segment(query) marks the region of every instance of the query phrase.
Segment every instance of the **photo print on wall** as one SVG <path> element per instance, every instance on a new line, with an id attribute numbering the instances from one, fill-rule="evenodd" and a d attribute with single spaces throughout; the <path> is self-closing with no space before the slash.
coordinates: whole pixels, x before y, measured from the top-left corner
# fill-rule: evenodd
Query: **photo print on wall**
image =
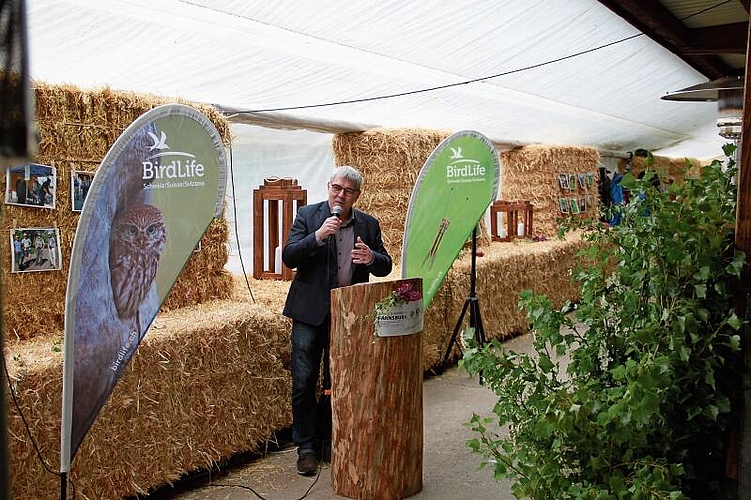
<path id="1" fill-rule="evenodd" d="M 81 211 L 90 187 L 94 176 L 94 172 L 77 171 L 71 171 L 71 190 L 72 210 L 77 212 Z"/>
<path id="2" fill-rule="evenodd" d="M 578 173 L 577 175 L 579 186 L 582 189 L 586 189 L 587 185 L 586 180 L 586 174 L 584 173 Z"/>
<path id="3" fill-rule="evenodd" d="M 576 214 L 580 213 L 578 201 L 578 198 L 572 198 L 569 200 L 570 204 L 570 213 L 575 214 Z"/>
<path id="4" fill-rule="evenodd" d="M 15 228 L 10 230 L 10 236 L 12 259 L 12 273 L 40 271 L 52 271 L 62 269 L 61 260 L 59 228 Z"/>
<path id="5" fill-rule="evenodd" d="M 51 166 L 30 163 L 22 165 L 11 166 L 6 169 L 6 183 L 5 204 L 54 209 L 56 202 L 56 169 Z"/>

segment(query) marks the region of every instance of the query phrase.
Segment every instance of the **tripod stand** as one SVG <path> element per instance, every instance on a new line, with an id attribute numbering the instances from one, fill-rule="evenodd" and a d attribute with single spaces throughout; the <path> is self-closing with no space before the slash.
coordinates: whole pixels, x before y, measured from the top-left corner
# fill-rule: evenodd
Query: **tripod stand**
<path id="1" fill-rule="evenodd" d="M 480 347 L 484 346 L 486 342 L 485 334 L 482 322 L 478 300 L 476 294 L 476 274 L 477 226 L 475 226 L 472 234 L 470 284 L 470 291 L 468 296 L 465 301 L 462 311 L 456 324 L 443 359 L 443 366 L 447 363 L 454 344 L 464 319 L 465 315 L 469 309 L 469 327 L 474 329 L 474 338 Z M 480 383 L 482 383 L 482 376 L 480 373 Z"/>

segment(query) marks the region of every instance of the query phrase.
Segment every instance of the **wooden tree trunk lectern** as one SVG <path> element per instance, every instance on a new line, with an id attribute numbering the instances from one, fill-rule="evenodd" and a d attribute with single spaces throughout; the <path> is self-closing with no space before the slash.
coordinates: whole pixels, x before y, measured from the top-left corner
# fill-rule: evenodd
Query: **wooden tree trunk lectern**
<path id="1" fill-rule="evenodd" d="M 422 398 L 422 358 L 421 333 L 389 337 L 375 337 L 374 306 L 402 283 L 409 282 L 418 290 L 422 290 L 422 279 L 415 279 L 362 284 L 334 289 L 331 293 L 331 347 L 332 413 L 333 419 L 331 476 L 333 492 L 350 498 L 387 500 L 405 498 L 422 490 L 423 437 Z"/>
<path id="2" fill-rule="evenodd" d="M 297 210 L 307 203 L 307 192 L 300 187 L 295 179 L 264 179 L 264 184 L 253 191 L 253 226 L 254 254 L 253 277 L 257 279 L 276 279 L 291 280 L 294 275 L 293 271 L 276 260 L 282 258 L 276 254 L 276 246 L 282 246 L 290 231 Z M 264 202 L 268 201 L 268 219 L 265 218 Z M 279 234 L 280 210 L 280 203 L 282 212 L 281 223 L 281 238 Z M 268 266 L 264 265 L 264 255 L 268 255 Z M 281 272 L 276 272 L 279 267 Z"/>

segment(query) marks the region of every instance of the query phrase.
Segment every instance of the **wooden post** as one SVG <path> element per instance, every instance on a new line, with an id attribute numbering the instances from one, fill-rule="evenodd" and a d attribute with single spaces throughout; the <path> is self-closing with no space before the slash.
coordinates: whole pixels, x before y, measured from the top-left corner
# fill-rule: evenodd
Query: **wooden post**
<path id="1" fill-rule="evenodd" d="M 740 406 L 740 414 L 737 424 L 737 435 L 731 435 L 732 440 L 726 455 L 728 477 L 738 479 L 737 498 L 744 500 L 751 499 L 751 328 L 746 324 L 742 331 L 742 361 L 740 386 L 741 394 L 736 398 Z M 736 219 L 736 249 L 745 252 L 747 256 L 751 255 L 751 198 L 749 194 L 751 189 L 751 71 L 750 67 L 751 55 L 748 45 L 751 40 L 751 26 L 750 24 L 747 44 L 744 86 L 744 97 L 741 138 L 738 145 L 740 149 L 738 171 Z M 751 267 L 747 262 L 742 271 L 736 298 L 736 313 L 743 319 L 748 319 L 751 314 Z"/>
<path id="2" fill-rule="evenodd" d="M 376 337 L 373 313 L 376 304 L 403 283 L 411 283 L 417 290 L 422 290 L 422 279 L 414 279 L 362 284 L 334 289 L 331 293 L 331 342 L 332 414 L 333 420 L 331 478 L 333 491 L 338 495 L 360 499 L 401 499 L 415 494 L 422 489 L 423 439 L 422 398 L 422 350 L 420 333 L 390 337 Z"/>

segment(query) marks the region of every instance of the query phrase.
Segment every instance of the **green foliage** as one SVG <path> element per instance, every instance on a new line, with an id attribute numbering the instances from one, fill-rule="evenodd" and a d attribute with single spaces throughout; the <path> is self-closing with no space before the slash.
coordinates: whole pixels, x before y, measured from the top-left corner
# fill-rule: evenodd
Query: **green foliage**
<path id="1" fill-rule="evenodd" d="M 471 374 L 481 373 L 485 384 L 500 396 L 492 419 L 475 415 L 467 425 L 479 435 L 467 444 L 483 457 L 483 466 L 491 467 L 496 478 L 511 478 L 516 498 L 655 499 L 707 498 L 708 491 L 698 491 L 722 476 L 722 437 L 731 409 L 729 394 L 737 378 L 733 370 L 740 348 L 740 319 L 734 314 L 732 293 L 746 256 L 734 252 L 736 189 L 732 181 L 737 169 L 729 157 L 724 167 L 719 160 L 701 169 L 700 176 L 656 190 L 649 173 L 641 180 L 626 173 L 622 185 L 631 191 L 631 201 L 622 210 L 621 224 L 610 228 L 601 223 L 583 232 L 591 244 L 580 253 L 581 264 L 573 273 L 580 287 L 580 302 L 555 309 L 547 298 L 525 291 L 519 301 L 532 327 L 535 356 L 505 350 L 499 342 L 467 348 L 462 364 Z M 508 431 L 508 437 L 498 431 L 495 422 Z"/>

